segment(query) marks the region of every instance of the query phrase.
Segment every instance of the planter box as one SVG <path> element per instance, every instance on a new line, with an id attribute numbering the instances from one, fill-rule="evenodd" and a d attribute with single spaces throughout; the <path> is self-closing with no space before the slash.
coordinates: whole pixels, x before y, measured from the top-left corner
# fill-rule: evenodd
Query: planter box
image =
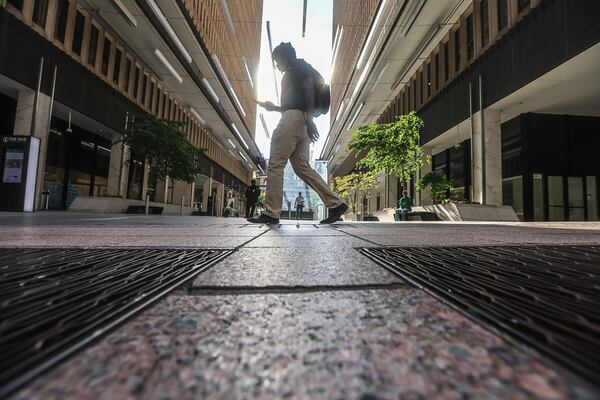
<path id="1" fill-rule="evenodd" d="M 419 207 L 414 207 L 412 211 L 420 211 L 435 212 L 440 219 L 446 221 L 487 221 L 518 222 L 519 220 L 511 206 L 499 206 L 472 204 L 452 203 L 447 204 L 430 205 Z"/>
<path id="2" fill-rule="evenodd" d="M 126 213 L 128 208 L 131 206 L 140 206 L 145 207 L 145 202 L 141 200 L 126 199 L 115 197 L 95 197 L 77 196 L 66 211 L 79 212 L 110 213 Z M 180 210 L 180 206 L 176 205 L 154 202 L 150 202 L 150 207 L 163 208 L 162 215 L 179 215 Z M 192 208 L 184 206 L 183 209 L 182 215 L 192 215 Z"/>

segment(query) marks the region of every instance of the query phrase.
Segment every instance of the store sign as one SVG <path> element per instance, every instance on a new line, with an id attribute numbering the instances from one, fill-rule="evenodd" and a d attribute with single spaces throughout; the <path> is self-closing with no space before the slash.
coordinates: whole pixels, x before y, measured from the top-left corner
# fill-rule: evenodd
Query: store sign
<path id="1" fill-rule="evenodd" d="M 3 183 L 21 183 L 21 179 L 23 170 L 24 162 L 24 150 L 18 149 L 7 149 L 5 154 L 5 158 L 3 174 Z"/>
<path id="2" fill-rule="evenodd" d="M 6 144 L 10 144 L 12 143 L 19 144 L 23 144 L 27 143 L 28 137 L 29 136 L 3 136 L 2 138 L 2 142 Z"/>

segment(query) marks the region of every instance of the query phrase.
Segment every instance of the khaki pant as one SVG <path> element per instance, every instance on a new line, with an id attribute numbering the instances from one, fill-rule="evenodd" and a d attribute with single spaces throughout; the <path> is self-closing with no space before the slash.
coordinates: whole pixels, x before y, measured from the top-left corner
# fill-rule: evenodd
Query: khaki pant
<path id="1" fill-rule="evenodd" d="M 328 208 L 336 207 L 342 204 L 343 200 L 333 193 L 321 177 L 309 164 L 309 150 L 311 142 L 306 129 L 304 112 L 297 110 L 289 110 L 283 113 L 280 121 L 272 136 L 267 179 L 265 206 L 265 214 L 274 218 L 279 218 L 281 211 L 283 199 L 283 174 L 288 158 L 296 174 L 318 194 Z"/>

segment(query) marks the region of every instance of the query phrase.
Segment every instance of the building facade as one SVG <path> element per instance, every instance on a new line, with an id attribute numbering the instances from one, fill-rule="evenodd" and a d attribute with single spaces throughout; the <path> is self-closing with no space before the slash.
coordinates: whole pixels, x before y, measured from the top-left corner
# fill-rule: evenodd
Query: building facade
<path id="1" fill-rule="evenodd" d="M 336 63 L 349 62 L 351 75 L 337 78 L 347 84 L 335 100 L 346 105 L 332 120 L 330 136 L 321 156 L 330 161 L 329 171 L 332 176 L 344 175 L 354 168 L 356 160 L 346 149 L 353 129 L 362 124 L 373 122 L 390 122 L 399 115 L 414 111 L 424 119 L 421 143 L 433 162 L 418 173 L 413 181 L 404 184 L 415 191 L 411 183 L 433 170 L 451 179 L 454 183 L 453 200 L 490 205 L 511 205 L 522 220 L 598 220 L 600 164 L 600 124 L 600 37 L 600 2 L 587 0 L 483 0 L 438 2 L 422 0 L 390 1 L 380 0 L 374 13 L 370 4 L 355 5 L 371 16 L 369 30 L 363 33 L 358 43 L 340 38 L 338 53 L 358 54 L 358 61 L 337 59 Z M 401 183 L 393 177 L 384 177 L 379 193 L 382 208 L 395 206 Z M 431 198 L 425 193 L 414 193 L 418 204 L 431 204 Z M 333 72 L 349 70 L 336 65 Z"/>
<path id="2" fill-rule="evenodd" d="M 34 136 L 40 139 L 40 147 L 35 195 L 35 209 L 46 208 L 42 195 L 48 193 L 47 206 L 51 209 L 68 209 L 76 198 L 87 200 L 114 197 L 140 201 L 148 196 L 157 203 L 179 205 L 218 215 L 222 210 L 228 191 L 243 193 L 254 171 L 264 167 L 264 161 L 254 141 L 255 107 L 253 102 L 260 51 L 262 0 L 113 0 L 109 1 L 45 0 L 3 0 L 0 7 L 0 135 Z M 125 148 L 120 142 L 120 133 L 143 112 L 159 118 L 185 122 L 184 131 L 190 143 L 205 150 L 202 160 L 205 173 L 191 184 L 171 180 L 158 181 L 143 161 L 136 158 L 135 149 Z"/>

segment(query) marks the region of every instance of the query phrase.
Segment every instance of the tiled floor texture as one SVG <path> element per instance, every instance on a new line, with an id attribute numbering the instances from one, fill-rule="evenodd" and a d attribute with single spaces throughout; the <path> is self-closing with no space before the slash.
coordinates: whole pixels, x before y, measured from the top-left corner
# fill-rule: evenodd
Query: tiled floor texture
<path id="1" fill-rule="evenodd" d="M 237 250 L 229 257 L 94 344 L 28 384 L 13 397 L 20 399 L 198 399 L 202 398 L 433 399 L 600 399 L 598 390 L 551 363 L 527 353 L 482 328 L 417 288 L 412 287 L 360 254 L 354 248 L 383 245 L 436 246 L 527 244 L 600 244 L 600 226 L 571 224 L 551 225 L 409 223 L 399 224 L 352 223 L 321 227 L 305 221 L 300 227 L 290 223 L 272 227 L 248 225 L 244 220 L 195 217 L 117 216 L 42 213 L 34 218 L 0 214 L 0 247 L 217 247 Z"/>

